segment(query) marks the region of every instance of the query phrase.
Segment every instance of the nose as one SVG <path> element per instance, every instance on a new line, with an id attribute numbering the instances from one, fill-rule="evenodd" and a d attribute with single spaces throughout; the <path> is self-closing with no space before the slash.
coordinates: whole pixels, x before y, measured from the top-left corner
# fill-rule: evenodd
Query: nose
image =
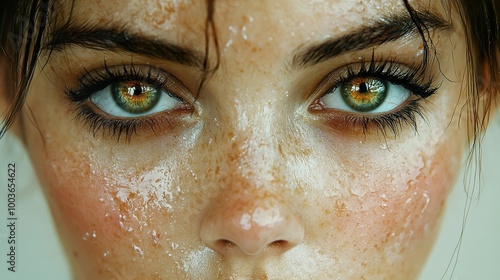
<path id="1" fill-rule="evenodd" d="M 269 192 L 264 188 L 248 188 L 235 186 L 235 188 L 227 188 L 220 192 L 202 219 L 201 230 L 201 238 L 205 245 L 222 255 L 227 256 L 233 254 L 243 253 L 247 255 L 257 255 L 265 251 L 284 252 L 301 243 L 304 235 L 304 227 L 300 216 L 292 210 L 283 197 Z"/>

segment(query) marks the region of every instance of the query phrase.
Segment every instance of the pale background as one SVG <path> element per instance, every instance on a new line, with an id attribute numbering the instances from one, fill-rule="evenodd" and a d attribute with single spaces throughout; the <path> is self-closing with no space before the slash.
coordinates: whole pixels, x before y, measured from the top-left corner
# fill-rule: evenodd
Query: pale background
<path id="1" fill-rule="evenodd" d="M 0 279 L 16 279 L 65 280 L 70 279 L 70 272 L 51 220 L 46 202 L 33 174 L 29 161 L 23 150 L 15 139 L 9 135 L 0 141 Z M 473 200 L 460 248 L 459 258 L 456 264 L 452 256 L 459 239 L 463 223 L 464 211 L 467 197 L 464 191 L 461 176 L 449 199 L 441 233 L 420 279 L 500 279 L 500 115 L 492 121 L 483 143 L 483 161 L 480 199 Z M 7 271 L 7 246 L 6 242 L 7 232 L 7 205 L 7 165 L 10 161 L 16 163 L 17 167 L 17 228 L 17 270 L 15 274 Z M 451 260 L 451 268 L 444 274 Z"/>

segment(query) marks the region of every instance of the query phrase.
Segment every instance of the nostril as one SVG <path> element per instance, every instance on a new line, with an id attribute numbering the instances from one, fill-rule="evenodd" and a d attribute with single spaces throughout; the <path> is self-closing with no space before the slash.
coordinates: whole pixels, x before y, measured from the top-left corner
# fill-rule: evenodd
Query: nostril
<path id="1" fill-rule="evenodd" d="M 227 249 L 229 249 L 235 246 L 235 244 L 229 240 L 225 239 L 221 239 L 216 241 L 216 246 L 220 248 Z"/>
<path id="2" fill-rule="evenodd" d="M 231 251 L 235 248 L 245 249 L 233 242 L 227 239 L 220 239 L 216 241 L 215 240 L 214 246 L 219 249 L 217 250 L 220 252 L 226 252 Z M 276 241 L 269 243 L 267 247 L 273 251 L 275 250 L 278 251 L 285 251 L 293 247 L 292 243 L 285 240 L 276 240 Z M 252 254 L 253 256 L 253 253 L 249 253 Z"/>
<path id="3" fill-rule="evenodd" d="M 205 245 L 220 254 L 226 256 L 244 254 L 242 255 L 255 256 L 267 250 L 269 254 L 282 253 L 301 243 L 304 235 L 304 228 L 301 218 L 286 205 L 279 203 L 275 203 L 272 207 L 267 205 L 273 202 L 266 201 L 266 205 L 262 206 L 258 204 L 259 207 L 255 206 L 256 202 L 243 203 L 238 195 L 238 204 L 251 205 L 251 209 L 244 208 L 232 211 L 226 210 L 230 206 L 234 208 L 233 201 L 225 199 L 212 208 L 208 209 L 201 222 L 200 231 L 200 238 Z"/>
<path id="4" fill-rule="evenodd" d="M 288 241 L 282 240 L 278 240 L 269 244 L 269 247 L 279 249 L 288 249 L 290 247 L 290 243 Z"/>

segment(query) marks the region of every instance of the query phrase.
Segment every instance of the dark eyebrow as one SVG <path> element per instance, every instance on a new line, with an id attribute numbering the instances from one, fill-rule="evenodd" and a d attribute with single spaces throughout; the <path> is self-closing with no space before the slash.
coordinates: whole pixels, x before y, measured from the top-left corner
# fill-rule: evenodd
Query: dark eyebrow
<path id="1" fill-rule="evenodd" d="M 382 19 L 375 22 L 371 25 L 362 27 L 349 34 L 310 46 L 300 48 L 294 52 L 295 54 L 292 61 L 292 66 L 298 67 L 302 67 L 320 63 L 345 53 L 353 51 L 362 50 L 381 45 L 385 43 L 398 40 L 410 35 L 420 35 L 420 30 L 408 13 L 404 15 L 398 15 Z M 424 28 L 422 32 L 426 33 L 432 30 L 442 29 L 447 30 L 453 30 L 452 25 L 435 14 L 427 13 L 417 13 L 417 17 Z"/>
<path id="2" fill-rule="evenodd" d="M 203 55 L 186 47 L 179 46 L 174 44 L 127 31 L 126 28 L 105 27 L 91 26 L 77 26 L 69 24 L 56 30 L 49 35 L 47 40 L 42 49 L 49 52 L 56 51 L 61 51 L 73 45 L 96 50 L 107 51 L 124 51 L 139 54 L 170 61 L 181 64 L 201 68 L 203 64 Z"/>

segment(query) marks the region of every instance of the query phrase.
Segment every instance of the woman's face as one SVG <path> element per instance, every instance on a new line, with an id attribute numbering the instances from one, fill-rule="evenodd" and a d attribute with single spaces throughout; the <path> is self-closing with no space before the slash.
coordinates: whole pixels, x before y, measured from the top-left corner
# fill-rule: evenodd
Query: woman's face
<path id="1" fill-rule="evenodd" d="M 426 51 L 418 28 L 413 24 L 402 1 L 319 1 L 216 1 L 212 25 L 206 25 L 207 7 L 204 1 L 133 0 L 121 1 L 76 0 L 67 26 L 72 0 L 56 4 L 50 35 L 46 39 L 55 50 L 44 53 L 31 86 L 22 122 L 28 147 L 76 275 L 84 279 L 250 279 L 415 278 L 425 260 L 435 236 L 447 194 L 456 177 L 467 133 L 458 123 L 467 92 L 462 91 L 465 74 L 465 37 L 460 24 L 440 1 L 410 1 L 428 28 L 422 32 L 430 37 L 427 64 L 422 64 Z M 211 70 L 202 85 L 207 33 L 209 40 L 208 66 Z"/>

